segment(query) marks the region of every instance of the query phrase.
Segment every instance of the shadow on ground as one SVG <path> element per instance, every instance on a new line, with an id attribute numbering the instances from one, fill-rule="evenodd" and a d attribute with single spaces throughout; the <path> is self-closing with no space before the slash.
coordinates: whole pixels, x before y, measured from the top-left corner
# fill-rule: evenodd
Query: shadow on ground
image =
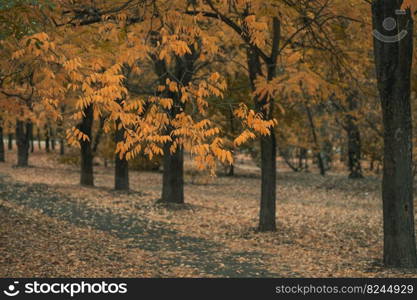
<path id="1" fill-rule="evenodd" d="M 158 263 L 157 269 L 188 266 L 199 270 L 201 274 L 206 274 L 218 277 L 279 277 L 279 275 L 268 272 L 261 262 L 266 258 L 265 254 L 254 252 L 234 252 L 217 243 L 205 239 L 181 235 L 177 231 L 170 229 L 168 223 L 150 221 L 137 215 L 124 214 L 107 209 L 91 208 L 71 197 L 61 193 L 46 184 L 28 184 L 7 182 L 0 176 L 0 198 L 20 205 L 39 210 L 48 216 L 67 221 L 75 225 L 89 227 L 98 230 L 106 231 L 119 238 L 129 240 L 129 247 L 135 247 L 145 250 L 158 253 L 162 256 Z M 163 257 L 163 253 L 171 253 L 167 257 Z"/>

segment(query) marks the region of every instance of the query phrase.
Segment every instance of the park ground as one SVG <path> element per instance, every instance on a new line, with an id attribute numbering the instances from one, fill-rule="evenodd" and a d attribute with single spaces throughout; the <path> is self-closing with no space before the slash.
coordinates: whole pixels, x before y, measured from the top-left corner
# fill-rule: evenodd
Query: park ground
<path id="1" fill-rule="evenodd" d="M 349 180 L 344 172 L 331 173 L 324 178 L 315 173 L 293 173 L 280 164 L 277 182 L 277 232 L 259 234 L 256 230 L 260 192 L 260 178 L 258 169 L 237 164 L 235 177 L 219 177 L 213 180 L 199 181 L 187 175 L 185 191 L 187 204 L 183 206 L 165 206 L 156 203 L 160 195 L 162 174 L 158 172 L 131 172 L 131 192 L 124 193 L 113 191 L 113 169 L 96 166 L 96 188 L 87 188 L 78 186 L 79 172 L 77 167 L 59 164 L 55 154 L 34 153 L 30 159 L 31 168 L 14 168 L 15 152 L 7 152 L 8 163 L 0 164 L 0 277 L 417 277 L 417 270 L 386 269 L 382 267 L 382 228 L 380 178 L 368 175 L 364 180 Z"/>

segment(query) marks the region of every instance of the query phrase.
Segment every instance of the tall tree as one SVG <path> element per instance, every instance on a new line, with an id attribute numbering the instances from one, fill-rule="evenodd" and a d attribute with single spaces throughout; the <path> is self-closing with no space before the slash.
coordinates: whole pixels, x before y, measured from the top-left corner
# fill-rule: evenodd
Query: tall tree
<path id="1" fill-rule="evenodd" d="M 0 125 L 0 162 L 5 162 L 5 147 L 4 142 L 3 129 L 3 125 Z"/>
<path id="2" fill-rule="evenodd" d="M 17 120 L 16 123 L 16 132 L 17 156 L 17 166 L 20 167 L 28 167 L 29 159 L 30 138 L 30 134 L 32 126 L 32 123 L 28 121 Z"/>
<path id="3" fill-rule="evenodd" d="M 115 153 L 115 172 L 114 176 L 115 184 L 115 190 L 129 190 L 129 165 L 125 153 Z M 120 119 L 117 119 L 115 123 L 115 145 L 124 141 L 126 129 L 122 125 Z M 121 104 L 122 101 L 118 100 L 119 103 Z"/>
<path id="4" fill-rule="evenodd" d="M 417 259 L 415 239 L 413 195 L 412 160 L 412 126 L 410 96 L 410 75 L 412 63 L 413 47 L 413 22 L 410 9 L 406 9 L 406 14 L 400 15 L 395 13 L 401 6 L 403 0 L 373 0 L 372 5 L 373 26 L 375 35 L 374 40 L 374 53 L 379 92 L 383 115 L 384 133 L 384 164 L 382 190 L 384 235 L 384 265 L 391 267 L 417 267 Z M 405 33 L 405 36 L 400 36 L 399 33 Z"/>
<path id="5" fill-rule="evenodd" d="M 93 106 L 94 105 L 90 104 L 82 110 L 84 114 L 81 121 L 76 128 L 82 133 L 82 138 L 80 139 L 81 153 L 81 169 L 80 184 L 86 186 L 94 186 L 93 163 L 92 138 L 92 130 L 94 118 L 93 113 Z"/>

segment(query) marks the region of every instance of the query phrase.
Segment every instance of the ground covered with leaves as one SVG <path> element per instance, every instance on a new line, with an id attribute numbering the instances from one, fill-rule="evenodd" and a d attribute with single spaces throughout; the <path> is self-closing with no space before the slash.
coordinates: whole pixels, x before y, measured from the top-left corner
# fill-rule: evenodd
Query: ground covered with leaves
<path id="1" fill-rule="evenodd" d="M 53 156 L 36 152 L 31 159 L 32 168 L 14 168 L 12 162 L 0 165 L 0 277 L 416 277 L 417 270 L 386 269 L 381 266 L 382 246 L 382 224 L 380 190 L 380 179 L 372 176 L 362 180 L 348 180 L 345 174 L 331 174 L 325 177 L 312 173 L 295 173 L 280 169 L 278 177 L 277 207 L 278 231 L 273 233 L 256 233 L 260 185 L 259 170 L 238 164 L 236 177 L 221 177 L 197 185 L 195 178 L 186 177 L 187 184 L 185 190 L 187 204 L 183 206 L 166 206 L 156 203 L 160 196 L 162 174 L 157 172 L 131 172 L 131 192 L 123 193 L 113 191 L 113 173 L 111 168 L 96 167 L 96 188 L 86 188 L 78 186 L 79 174 L 77 168 L 58 164 Z"/>

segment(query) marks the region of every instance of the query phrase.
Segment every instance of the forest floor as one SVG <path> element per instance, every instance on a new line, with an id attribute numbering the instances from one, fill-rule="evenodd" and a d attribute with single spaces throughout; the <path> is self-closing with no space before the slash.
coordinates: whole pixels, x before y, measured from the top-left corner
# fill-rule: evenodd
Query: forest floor
<path id="1" fill-rule="evenodd" d="M 260 192 L 260 175 L 256 169 L 237 165 L 235 177 L 219 177 L 203 184 L 193 184 L 192 178 L 186 177 L 185 195 L 187 204 L 183 206 L 163 206 L 155 202 L 160 196 L 162 175 L 157 172 L 131 172 L 131 192 L 124 193 L 113 191 L 113 173 L 111 168 L 96 167 L 96 188 L 87 188 L 78 186 L 79 173 L 76 167 L 57 164 L 54 156 L 35 152 L 30 159 L 31 168 L 14 168 L 11 162 L 0 165 L 0 277 L 417 277 L 417 271 L 381 268 L 382 244 L 382 225 L 380 191 L 380 178 L 368 176 L 362 180 L 350 180 L 340 173 L 322 177 L 315 173 L 297 173 L 279 169 L 277 184 L 277 208 L 278 230 L 273 233 L 258 233 L 256 230 Z M 10 161 L 14 161 L 14 153 L 9 152 Z"/>

